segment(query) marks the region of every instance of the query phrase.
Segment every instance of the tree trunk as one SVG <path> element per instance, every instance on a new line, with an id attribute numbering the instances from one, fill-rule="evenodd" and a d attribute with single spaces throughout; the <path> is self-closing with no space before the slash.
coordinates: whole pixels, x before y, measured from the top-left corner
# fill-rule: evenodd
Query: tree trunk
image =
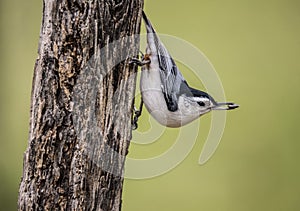
<path id="1" fill-rule="evenodd" d="M 140 25 L 143 0 L 125 0 L 121 1 L 111 0 L 44 0 L 43 17 L 39 47 L 39 55 L 35 66 L 32 92 L 30 129 L 28 147 L 24 156 L 23 176 L 20 187 L 18 204 L 19 210 L 121 210 L 121 202 L 124 164 L 131 137 L 132 109 L 135 91 L 136 69 L 127 65 L 128 58 L 138 54 Z"/>

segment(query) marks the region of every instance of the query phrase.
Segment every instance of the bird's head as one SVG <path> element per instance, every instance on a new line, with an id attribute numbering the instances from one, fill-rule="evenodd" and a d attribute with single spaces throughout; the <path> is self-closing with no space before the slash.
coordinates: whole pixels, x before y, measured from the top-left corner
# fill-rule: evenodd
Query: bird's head
<path id="1" fill-rule="evenodd" d="M 199 112 L 200 110 L 201 114 L 204 114 L 212 110 L 231 110 L 239 107 L 240 106 L 236 104 L 231 102 L 218 102 L 214 100 L 215 99 L 205 92 L 199 90 L 191 89 L 191 91 L 192 95 L 191 100 L 197 103 L 199 107 Z"/>

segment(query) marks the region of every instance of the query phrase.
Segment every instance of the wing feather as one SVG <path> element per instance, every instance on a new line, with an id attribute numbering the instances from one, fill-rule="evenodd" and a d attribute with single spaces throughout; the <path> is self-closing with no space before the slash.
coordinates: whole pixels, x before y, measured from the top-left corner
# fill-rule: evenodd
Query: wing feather
<path id="1" fill-rule="evenodd" d="M 156 39 L 155 45 L 156 43 L 158 60 L 159 61 L 160 73 L 162 84 L 162 90 L 169 109 L 171 111 L 176 111 L 178 108 L 178 95 L 180 94 L 180 90 L 181 84 L 185 81 L 182 75 L 176 65 L 173 59 L 170 55 L 167 50 L 164 46 L 160 41 L 158 37 L 156 36 L 155 41 Z"/>

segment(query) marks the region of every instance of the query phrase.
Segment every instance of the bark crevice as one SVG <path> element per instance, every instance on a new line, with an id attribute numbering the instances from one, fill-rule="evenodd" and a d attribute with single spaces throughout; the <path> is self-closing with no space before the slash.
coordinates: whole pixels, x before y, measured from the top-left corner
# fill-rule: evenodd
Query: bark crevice
<path id="1" fill-rule="evenodd" d="M 77 0 L 73 1 L 61 0 L 44 0 L 43 17 L 38 51 L 39 55 L 35 65 L 32 92 L 30 126 L 28 146 L 24 156 L 23 176 L 20 187 L 18 205 L 19 210 L 120 210 L 121 204 L 124 165 L 131 135 L 131 128 L 132 108 L 135 90 L 136 70 L 124 63 L 128 57 L 137 55 L 139 48 L 139 35 L 143 0 L 122 1 L 104 0 Z"/>

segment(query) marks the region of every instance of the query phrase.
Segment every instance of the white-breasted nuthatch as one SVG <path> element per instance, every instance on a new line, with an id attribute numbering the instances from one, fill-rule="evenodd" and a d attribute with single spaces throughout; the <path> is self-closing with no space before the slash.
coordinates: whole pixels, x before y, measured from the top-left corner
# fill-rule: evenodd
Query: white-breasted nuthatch
<path id="1" fill-rule="evenodd" d="M 140 86 L 142 101 L 151 115 L 162 125 L 175 128 L 180 127 L 187 124 L 212 110 L 229 110 L 237 108 L 239 106 L 233 103 L 218 103 L 208 94 L 202 91 L 190 87 L 177 67 L 173 59 L 166 49 L 156 33 L 149 20 L 143 10 L 142 14 L 146 26 L 147 36 L 147 45 L 146 52 L 141 61 L 137 59 L 133 58 L 130 63 L 134 63 L 142 67 Z M 137 120 L 141 113 L 142 105 L 141 103 L 140 111 L 137 111 L 134 121 L 135 126 L 137 126 Z"/>

